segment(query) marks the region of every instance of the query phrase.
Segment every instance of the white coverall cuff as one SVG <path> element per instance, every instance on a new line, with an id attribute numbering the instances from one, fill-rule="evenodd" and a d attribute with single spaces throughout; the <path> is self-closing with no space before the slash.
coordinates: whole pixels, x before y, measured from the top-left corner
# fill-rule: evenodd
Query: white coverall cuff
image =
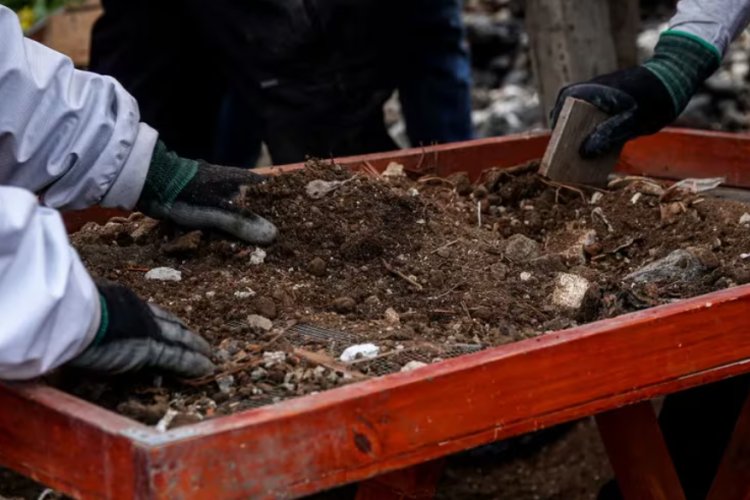
<path id="1" fill-rule="evenodd" d="M 111 207 L 129 210 L 135 207 L 143 189 L 153 154 L 158 138 L 158 132 L 144 123 L 140 123 L 137 135 L 130 153 L 121 171 L 100 204 L 105 207 Z"/>

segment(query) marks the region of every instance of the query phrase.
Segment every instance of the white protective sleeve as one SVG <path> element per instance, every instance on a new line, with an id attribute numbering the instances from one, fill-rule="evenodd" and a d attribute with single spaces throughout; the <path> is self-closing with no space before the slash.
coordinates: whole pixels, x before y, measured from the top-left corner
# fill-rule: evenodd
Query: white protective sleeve
<path id="1" fill-rule="evenodd" d="M 721 54 L 725 54 L 729 45 L 750 23 L 750 0 L 681 0 L 677 6 L 677 13 L 669 23 L 670 29 L 682 31 L 695 35 L 715 46 Z"/>
<path id="2" fill-rule="evenodd" d="M 127 208 L 134 207 L 142 188 L 158 134 L 140 121 L 136 101 L 112 78 L 75 70 L 69 58 L 23 37 L 16 14 L 0 5 L 0 379 L 26 379 L 38 376 L 68 361 L 85 349 L 98 327 L 100 311 L 98 292 L 69 242 L 61 218 L 55 210 L 40 205 L 35 194 L 50 208 L 77 209 L 97 204 Z"/>

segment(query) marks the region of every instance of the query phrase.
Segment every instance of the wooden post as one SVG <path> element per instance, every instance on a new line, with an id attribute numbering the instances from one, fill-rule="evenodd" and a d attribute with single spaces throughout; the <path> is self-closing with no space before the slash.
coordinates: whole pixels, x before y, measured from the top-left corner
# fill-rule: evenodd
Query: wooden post
<path id="1" fill-rule="evenodd" d="M 566 85 L 577 82 L 587 80 L 601 74 L 613 71 L 617 68 L 617 56 L 612 35 L 609 2 L 601 0 L 528 0 L 526 10 L 531 52 L 534 71 L 540 91 L 540 95 L 546 118 L 553 107 L 560 89 Z"/>
<path id="2" fill-rule="evenodd" d="M 750 393 L 737 422 L 733 435 L 716 476 L 708 497 L 709 500 L 750 500 Z"/>
<path id="3" fill-rule="evenodd" d="M 637 36 L 640 26 L 640 6 L 638 0 L 609 0 L 610 17 L 611 25 L 617 60 L 618 67 L 622 69 L 635 66 L 639 63 L 638 59 Z"/>
<path id="4" fill-rule="evenodd" d="M 597 415 L 596 419 L 600 433 L 622 494 L 626 500 L 686 500 L 660 428 L 656 415 L 650 402 L 646 401 L 641 403 Z"/>

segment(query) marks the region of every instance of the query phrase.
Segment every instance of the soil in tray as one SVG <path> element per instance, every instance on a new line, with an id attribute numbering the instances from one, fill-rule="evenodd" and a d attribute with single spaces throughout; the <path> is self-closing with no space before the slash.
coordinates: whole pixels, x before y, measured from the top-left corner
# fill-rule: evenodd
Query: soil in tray
<path id="1" fill-rule="evenodd" d="M 187 383 L 151 375 L 103 379 L 62 372 L 54 383 L 82 397 L 151 425 L 159 422 L 171 408 L 169 427 L 177 426 L 328 389 L 362 379 L 420 367 L 440 360 L 740 284 L 750 281 L 750 268 L 743 252 L 750 251 L 749 207 L 663 186 L 644 179 L 627 179 L 602 192 L 551 184 L 534 175 L 536 164 L 523 165 L 509 171 L 490 170 L 473 185 L 464 173 L 443 179 L 428 175 L 405 175 L 396 164 L 381 176 L 373 172 L 352 173 L 335 165 L 314 162 L 301 171 L 276 177 L 246 190 L 237 202 L 277 223 L 281 235 L 277 243 L 262 250 L 214 234 L 187 232 L 134 214 L 101 226 L 91 223 L 71 237 L 83 260 L 96 277 L 129 285 L 142 297 L 175 312 L 214 346 L 219 373 L 209 379 Z M 378 358 L 340 361 L 344 349 L 363 342 L 377 345 Z M 628 275 L 671 254 L 673 265 L 650 273 L 648 281 Z M 181 272 L 181 281 L 147 280 L 146 271 L 165 266 Z"/>

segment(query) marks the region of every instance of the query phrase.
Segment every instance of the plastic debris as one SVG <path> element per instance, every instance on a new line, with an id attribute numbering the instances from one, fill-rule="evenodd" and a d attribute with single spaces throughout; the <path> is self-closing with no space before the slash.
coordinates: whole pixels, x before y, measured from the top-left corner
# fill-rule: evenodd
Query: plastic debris
<path id="1" fill-rule="evenodd" d="M 365 344 L 353 345 L 344 350 L 340 357 L 340 361 L 347 363 L 360 359 L 371 359 L 377 357 L 381 349 L 377 345 L 370 343 Z"/>
<path id="2" fill-rule="evenodd" d="M 154 268 L 148 271 L 145 276 L 145 279 L 149 280 L 164 281 L 171 281 L 178 282 L 182 280 L 182 276 L 181 272 L 172 268 L 166 267 L 157 267 L 159 268 Z"/>
<path id="3" fill-rule="evenodd" d="M 264 250 L 260 248 L 256 248 L 252 253 L 250 257 L 250 261 L 251 265 L 260 265 L 264 263 L 266 258 L 267 254 Z"/>

